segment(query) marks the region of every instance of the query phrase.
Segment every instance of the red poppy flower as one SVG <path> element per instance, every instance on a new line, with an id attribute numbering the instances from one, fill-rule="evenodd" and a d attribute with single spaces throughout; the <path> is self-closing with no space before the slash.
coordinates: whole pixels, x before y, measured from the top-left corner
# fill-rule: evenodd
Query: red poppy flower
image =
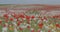
<path id="1" fill-rule="evenodd" d="M 59 24 L 56 24 L 56 27 L 59 27 Z"/>
<path id="2" fill-rule="evenodd" d="M 40 16 L 38 16 L 38 18 L 43 18 Z"/>
<path id="3" fill-rule="evenodd" d="M 24 18 L 26 17 L 22 14 L 20 14 L 19 16 L 20 18 Z"/>
<path id="4" fill-rule="evenodd" d="M 15 15 L 14 18 L 18 19 L 19 17 L 19 15 Z"/>
<path id="5" fill-rule="evenodd" d="M 53 18 L 58 18 L 60 16 L 53 16 Z"/>
<path id="6" fill-rule="evenodd" d="M 26 16 L 26 19 L 30 19 L 30 16 Z"/>
<path id="7" fill-rule="evenodd" d="M 17 20 L 18 21 L 19 21 L 18 17 Z"/>
<path id="8" fill-rule="evenodd" d="M 43 27 L 43 23 L 39 23 L 38 25 L 41 29 Z"/>
<path id="9" fill-rule="evenodd" d="M 60 15 L 57 15 L 56 18 L 60 19 Z"/>
<path id="10" fill-rule="evenodd" d="M 48 32 L 51 32 L 49 29 Z"/>
<path id="11" fill-rule="evenodd" d="M 34 28 L 33 30 L 30 31 L 33 32 L 34 32 Z"/>
<path id="12" fill-rule="evenodd" d="M 43 21 L 45 19 L 40 19 Z"/>
<path id="13" fill-rule="evenodd" d="M 59 26 L 59 24 L 56 24 L 56 26 Z"/>
<path id="14" fill-rule="evenodd" d="M 47 20 L 47 19 L 44 15 L 44 19 Z"/>
<path id="15" fill-rule="evenodd" d="M 5 23 L 3 26 L 4 27 L 6 27 Z"/>
<path id="16" fill-rule="evenodd" d="M 56 18 L 60 17 L 58 16 L 57 14 Z"/>
<path id="17" fill-rule="evenodd" d="M 13 18 L 10 18 L 10 21 L 13 21 Z"/>
<path id="18" fill-rule="evenodd" d="M 9 14 L 7 14 L 2 15 L 6 18 L 10 17 L 7 15 Z"/>
<path id="19" fill-rule="evenodd" d="M 18 18 L 18 15 L 14 13 L 14 14 L 11 15 L 15 18 Z"/>
<path id="20" fill-rule="evenodd" d="M 23 28 L 19 28 L 19 30 L 23 30 Z"/>
<path id="21" fill-rule="evenodd" d="M 36 18 L 34 17 L 36 16 L 31 16 L 32 19 Z"/>
<path id="22" fill-rule="evenodd" d="M 30 26 L 27 26 L 28 29 L 30 29 Z"/>
<path id="23" fill-rule="evenodd" d="M 18 27 L 21 23 L 19 20 L 17 23 L 17 25 Z"/>

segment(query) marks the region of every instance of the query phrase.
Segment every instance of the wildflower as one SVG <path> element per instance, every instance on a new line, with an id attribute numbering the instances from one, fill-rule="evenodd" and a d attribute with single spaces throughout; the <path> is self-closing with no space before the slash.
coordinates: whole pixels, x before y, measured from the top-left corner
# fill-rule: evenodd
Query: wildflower
<path id="1" fill-rule="evenodd" d="M 8 14 L 4 14 L 3 16 L 7 19 L 9 17 Z"/>
<path id="2" fill-rule="evenodd" d="M 22 30 L 24 29 L 20 27 L 19 30 L 23 31 Z"/>
<path id="3" fill-rule="evenodd" d="M 19 20 L 17 23 L 17 25 L 18 27 L 21 23 Z"/>
<path id="4" fill-rule="evenodd" d="M 32 19 L 36 18 L 34 17 L 36 16 L 31 16 Z"/>
<path id="5" fill-rule="evenodd" d="M 35 29 L 31 28 L 31 32 L 34 32 L 34 30 Z"/>
<path id="6" fill-rule="evenodd" d="M 24 18 L 26 17 L 22 14 L 20 14 L 19 16 L 20 18 Z"/>
<path id="7" fill-rule="evenodd" d="M 10 18 L 10 21 L 13 21 L 13 18 Z"/>
<path id="8" fill-rule="evenodd" d="M 43 23 L 39 23 L 38 25 L 40 29 L 41 28 L 43 27 Z"/>
<path id="9" fill-rule="evenodd" d="M 60 24 L 56 24 L 56 27 L 60 28 Z"/>

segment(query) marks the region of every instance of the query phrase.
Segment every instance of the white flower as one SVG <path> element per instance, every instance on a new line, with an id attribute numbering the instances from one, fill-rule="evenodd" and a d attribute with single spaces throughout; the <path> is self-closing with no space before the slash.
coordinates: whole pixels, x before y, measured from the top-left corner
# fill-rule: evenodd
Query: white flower
<path id="1" fill-rule="evenodd" d="M 6 32 L 5 31 L 7 32 L 8 27 L 7 29 L 7 27 L 3 27 L 2 30 L 2 32 Z"/>
<path id="2" fill-rule="evenodd" d="M 47 26 L 44 27 L 47 29 L 49 29 L 49 27 Z"/>
<path id="3" fill-rule="evenodd" d="M 40 21 L 39 19 L 37 23 L 40 23 L 41 19 Z"/>
<path id="4" fill-rule="evenodd" d="M 18 21 L 16 20 L 18 19 L 14 19 L 14 22 Z"/>
<path id="5" fill-rule="evenodd" d="M 14 22 L 13 21 L 14 26 L 16 26 L 18 25 Z"/>
<path id="6" fill-rule="evenodd" d="M 56 32 L 54 31 L 56 30 L 52 29 L 53 32 Z"/>
<path id="7" fill-rule="evenodd" d="M 22 21 L 22 19 L 20 17 L 18 20 Z"/>
<path id="8" fill-rule="evenodd" d="M 21 24 L 20 27 L 22 28 L 26 28 L 27 26 L 23 24 Z"/>
<path id="9" fill-rule="evenodd" d="M 25 20 L 26 20 L 26 18 L 22 18 Z"/>
<path id="10" fill-rule="evenodd" d="M 26 25 L 26 23 L 23 24 Z"/>
<path id="11" fill-rule="evenodd" d="M 35 16 L 38 17 L 38 15 Z"/>
<path id="12" fill-rule="evenodd" d="M 42 21 L 47 21 L 45 19 Z"/>
<path id="13" fill-rule="evenodd" d="M 35 21 L 37 18 L 34 18 Z"/>
<path id="14" fill-rule="evenodd" d="M 26 26 L 21 26 L 21 28 L 26 28 Z"/>
<path id="15" fill-rule="evenodd" d="M 18 32 L 16 28 L 14 28 L 14 32 Z"/>
<path id="16" fill-rule="evenodd" d="M 8 14 L 9 17 L 12 17 L 10 16 L 12 15 Z"/>
<path id="17" fill-rule="evenodd" d="M 34 30 L 32 27 L 31 30 Z"/>
<path id="18" fill-rule="evenodd" d="M 50 29 L 48 25 L 44 24 L 45 29 Z"/>
<path id="19" fill-rule="evenodd" d="M 26 24 L 26 26 L 32 26 L 30 24 Z"/>
<path id="20" fill-rule="evenodd" d="M 42 30 L 39 32 L 44 32 Z"/>
<path id="21" fill-rule="evenodd" d="M 46 24 L 48 21 L 49 20 L 46 20 Z"/>

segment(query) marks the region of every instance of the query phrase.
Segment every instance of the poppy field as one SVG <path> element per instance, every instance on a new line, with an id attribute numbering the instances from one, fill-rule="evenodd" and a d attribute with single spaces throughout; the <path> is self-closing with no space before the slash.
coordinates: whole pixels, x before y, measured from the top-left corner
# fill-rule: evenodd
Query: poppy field
<path id="1" fill-rule="evenodd" d="M 57 11 L 52 11 L 52 12 L 51 11 L 46 11 L 44 12 L 44 11 L 38 11 L 36 9 L 34 10 L 34 9 L 33 10 L 29 10 L 29 11 L 23 12 L 21 13 L 22 12 L 16 13 L 17 12 L 9 13 L 10 11 L 6 13 L 3 14 L 1 14 L 1 12 L 0 12 L 0 32 L 60 32 L 60 14 L 59 15 L 56 13 Z M 57 14 L 56 16 L 55 14 Z M 32 7 L 35 8 L 35 7 Z M 53 12 L 55 12 L 53 13 Z M 19 10 L 20 11 L 20 10 Z M 12 11 L 11 11 L 12 12 Z M 59 11 L 58 11 L 59 12 Z M 51 12 L 51 13 L 50 13 Z M 54 13 L 55 13 L 55 14 Z"/>
<path id="2" fill-rule="evenodd" d="M 60 30 L 60 21 L 59 16 L 60 18 L 59 14 L 58 16 L 50 16 L 52 17 L 48 16 L 40 16 L 36 15 L 38 16 L 34 15 L 36 16 L 33 15 L 31 16 L 23 14 L 18 14 L 14 13 L 12 14 L 4 14 L 1 16 L 0 17 L 0 32 L 4 31 L 5 32 L 42 32 L 40 31 L 45 32 L 59 32 Z"/>

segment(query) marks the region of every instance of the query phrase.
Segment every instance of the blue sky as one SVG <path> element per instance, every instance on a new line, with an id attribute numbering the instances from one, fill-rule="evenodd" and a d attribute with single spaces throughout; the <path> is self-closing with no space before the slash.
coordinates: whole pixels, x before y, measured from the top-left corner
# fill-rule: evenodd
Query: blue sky
<path id="1" fill-rule="evenodd" d="M 60 5 L 60 0 L 0 0 L 0 4 L 49 4 L 56 5 Z"/>

